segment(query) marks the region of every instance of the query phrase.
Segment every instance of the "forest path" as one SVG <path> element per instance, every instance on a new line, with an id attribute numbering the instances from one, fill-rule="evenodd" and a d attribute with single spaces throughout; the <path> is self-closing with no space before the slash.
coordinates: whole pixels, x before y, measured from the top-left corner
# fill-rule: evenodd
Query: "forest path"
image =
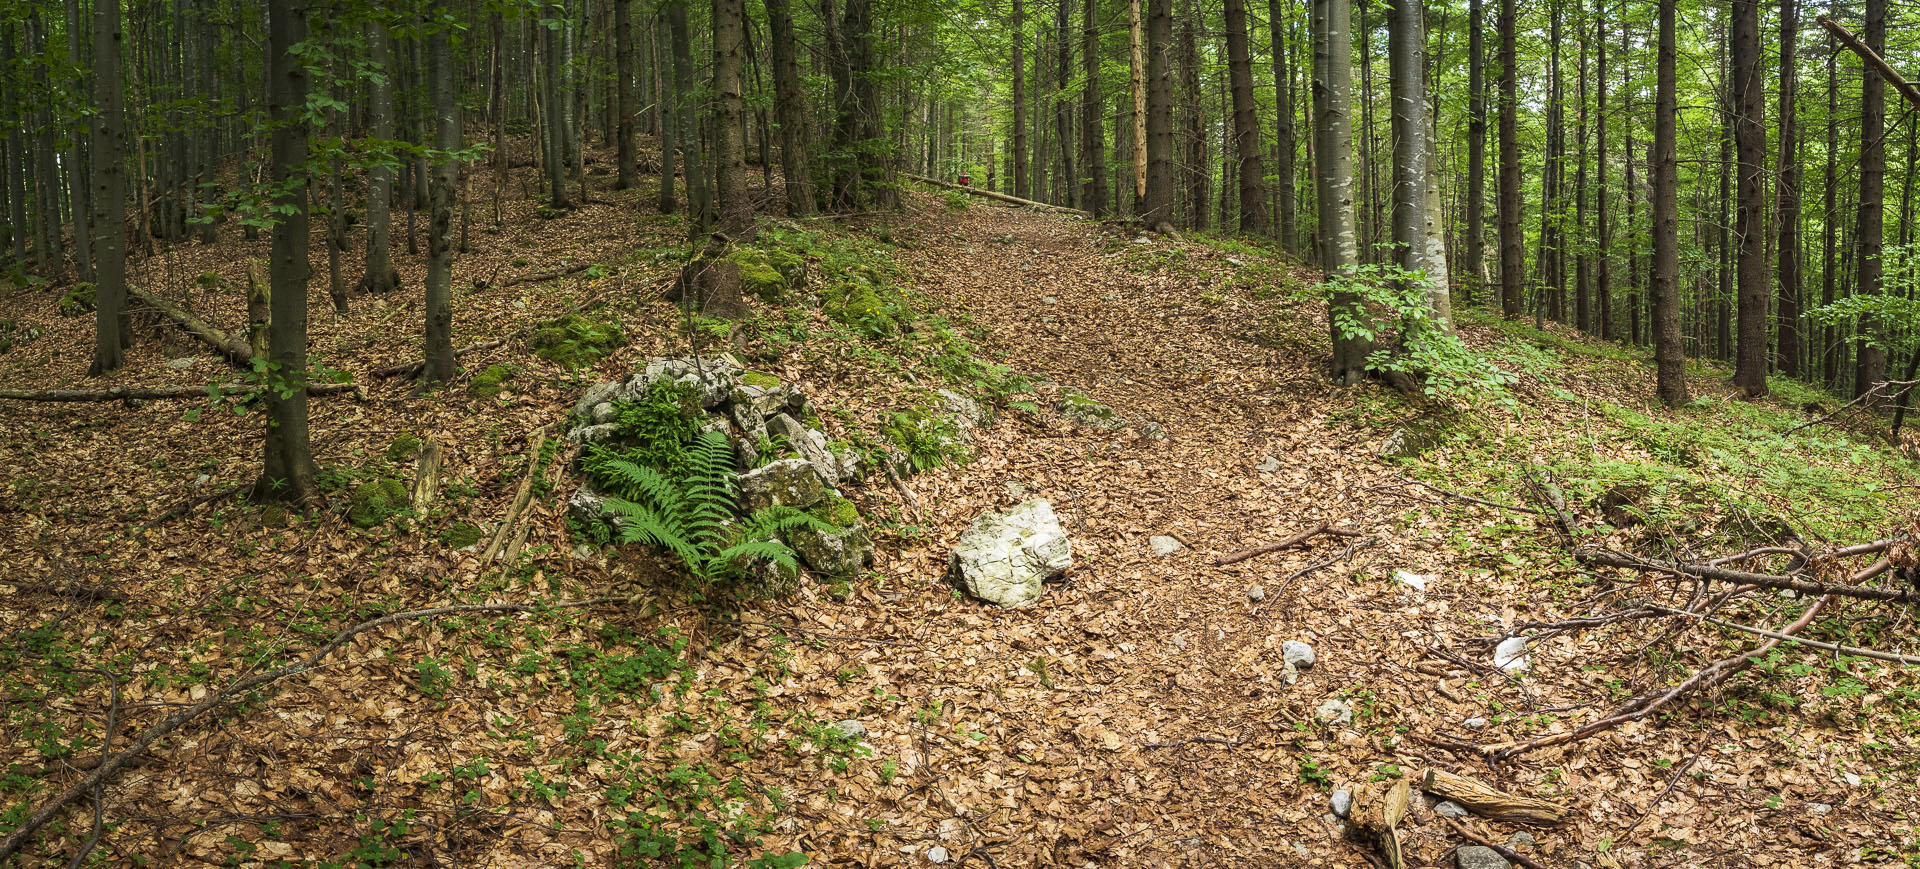
<path id="1" fill-rule="evenodd" d="M 1039 801 L 1041 813 L 1081 814 L 1088 856 L 1115 865 L 1187 865 L 1364 864 L 1324 825 L 1326 782 L 1306 782 L 1324 769 L 1332 784 L 1391 760 L 1372 733 L 1425 718 L 1382 711 L 1423 699 L 1398 687 L 1420 656 L 1402 640 L 1408 589 L 1396 583 L 1347 581 L 1401 568 L 1430 573 L 1435 552 L 1406 552 L 1391 533 L 1406 502 L 1367 489 L 1394 480 L 1368 436 L 1332 418 L 1355 399 L 1324 384 L 1307 334 L 1324 330 L 1282 302 L 1256 303 L 1226 284 L 1227 256 L 1200 244 L 1158 240 L 1139 246 L 1061 217 L 977 205 L 960 215 L 930 216 L 929 245 L 909 260 L 928 295 L 971 312 L 1015 371 L 1033 377 L 1045 402 L 1072 386 L 1134 423 L 1112 433 L 1089 427 L 1029 430 L 986 446 L 967 475 L 989 489 L 1017 483 L 1051 499 L 1072 537 L 1077 565 L 1070 582 L 1025 611 L 986 610 L 1001 628 L 1058 654 L 1057 693 L 1003 697 L 1001 716 L 1031 721 L 1027 736 L 1080 768 L 1058 773 L 1062 800 Z M 1330 522 L 1367 532 L 1348 558 L 1290 581 L 1290 574 L 1340 555 L 1353 541 L 1322 534 L 1305 547 L 1217 568 L 1215 558 Z M 1344 696 L 1361 712 L 1353 727 L 1328 729 L 1311 722 L 1317 704 Z M 1311 643 L 1319 663 L 1288 685 L 1280 648 L 1289 639 Z M 1187 547 L 1166 558 L 1152 554 L 1149 535 L 1173 535 Z M 1164 441 L 1139 436 L 1146 420 L 1164 427 Z M 1281 466 L 1270 474 L 1255 469 L 1269 455 Z M 1254 339 L 1272 329 L 1288 336 L 1278 341 Z M 1256 584 L 1268 593 L 1264 603 L 1249 600 Z"/>

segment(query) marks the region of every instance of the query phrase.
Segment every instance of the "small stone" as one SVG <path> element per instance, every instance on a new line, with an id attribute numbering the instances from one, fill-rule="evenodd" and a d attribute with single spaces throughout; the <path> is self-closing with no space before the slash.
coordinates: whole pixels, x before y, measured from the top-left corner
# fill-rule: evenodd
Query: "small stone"
<path id="1" fill-rule="evenodd" d="M 1495 649 L 1493 662 L 1496 667 L 1507 672 L 1525 671 L 1529 665 L 1527 653 L 1527 640 L 1523 637 L 1511 637 L 1502 641 Z"/>
<path id="2" fill-rule="evenodd" d="M 196 360 L 192 357 L 185 357 L 169 360 L 164 363 L 164 367 L 175 371 L 185 370 L 193 366 Z"/>
<path id="3" fill-rule="evenodd" d="M 1323 721 L 1338 724 L 1346 724 L 1351 722 L 1354 712 L 1351 706 L 1342 700 L 1335 698 L 1331 698 L 1324 701 L 1316 707 L 1315 712 L 1316 717 Z"/>
<path id="4" fill-rule="evenodd" d="M 943 864 L 949 861 L 950 857 L 949 851 L 943 846 L 936 845 L 928 849 L 925 853 L 926 858 L 930 863 Z"/>
<path id="5" fill-rule="evenodd" d="M 1256 466 L 1256 470 L 1263 473 L 1275 473 L 1279 471 L 1282 466 L 1280 462 L 1275 456 L 1268 455 Z"/>
<path id="6" fill-rule="evenodd" d="M 1185 651 L 1187 647 L 1187 641 L 1184 635 L 1175 635 L 1170 642 L 1180 651 Z"/>
<path id="7" fill-rule="evenodd" d="M 1352 795 L 1350 791 L 1342 789 L 1334 791 L 1331 795 L 1330 803 L 1334 814 L 1343 819 L 1349 817 L 1352 801 Z"/>
<path id="8" fill-rule="evenodd" d="M 196 476 L 193 485 L 197 488 L 205 486 L 211 479 L 210 475 L 202 473 Z"/>
<path id="9" fill-rule="evenodd" d="M 1316 662 L 1315 653 L 1307 643 L 1290 639 L 1283 644 L 1283 658 L 1287 665 L 1302 670 L 1312 668 Z"/>
<path id="10" fill-rule="evenodd" d="M 1012 481 L 1005 483 L 1005 489 L 1009 496 L 1013 498 L 1020 499 L 1026 498 L 1029 493 L 1028 488 L 1023 483 Z"/>
<path id="11" fill-rule="evenodd" d="M 1235 266 L 1242 266 L 1246 263 L 1238 258 L 1234 257 L 1227 257 L 1225 261 Z"/>
<path id="12" fill-rule="evenodd" d="M 847 719 L 838 722 L 833 726 L 837 731 L 848 738 L 861 739 L 867 735 L 867 727 L 861 722 L 854 719 Z"/>
<path id="13" fill-rule="evenodd" d="M 1536 840 L 1532 834 L 1525 830 L 1520 830 L 1512 834 L 1507 841 L 1508 848 L 1518 849 L 1524 847 L 1531 847 L 1536 844 Z"/>
<path id="14" fill-rule="evenodd" d="M 596 425 L 612 422 L 616 414 L 616 407 L 610 402 L 602 402 L 591 407 L 589 418 Z"/>
<path id="15" fill-rule="evenodd" d="M 577 444 L 601 443 L 610 440 L 615 436 L 618 426 L 610 423 L 579 426 L 569 431 L 566 436 L 568 441 Z"/>
<path id="16" fill-rule="evenodd" d="M 1860 776 L 1850 772 L 1843 773 L 1844 780 L 1851 786 L 1858 787 L 1862 784 L 1862 780 Z"/>
<path id="17" fill-rule="evenodd" d="M 963 532 L 949 556 L 949 576 L 977 599 L 1007 607 L 1025 606 L 1040 599 L 1044 581 L 1065 573 L 1072 566 L 1071 545 L 1046 499 L 1032 499 L 1003 512 L 984 512 Z"/>
<path id="18" fill-rule="evenodd" d="M 569 515 L 582 525 L 589 525 L 600 521 L 608 517 L 610 513 L 605 504 L 607 496 L 591 488 L 589 483 L 577 489 L 570 497 L 568 503 Z"/>
<path id="19" fill-rule="evenodd" d="M 1479 730 L 1485 728 L 1488 724 L 1488 720 L 1483 717 L 1473 717 L 1462 722 L 1463 727 L 1470 730 Z"/>
<path id="20" fill-rule="evenodd" d="M 1266 590 L 1260 585 L 1251 586 L 1247 591 L 1247 596 L 1250 601 L 1257 603 L 1265 600 L 1267 596 Z"/>
<path id="21" fill-rule="evenodd" d="M 1135 245 L 1151 245 L 1152 241 L 1145 235 L 1138 236 L 1131 243 Z"/>
<path id="22" fill-rule="evenodd" d="M 572 558 L 577 561 L 592 559 L 597 553 L 597 549 L 590 544 L 584 543 L 579 543 L 574 545 L 571 551 Z"/>
<path id="23" fill-rule="evenodd" d="M 1807 808 L 1810 813 L 1816 815 L 1824 815 L 1832 812 L 1834 807 L 1830 804 L 1816 803 L 1808 803 Z"/>
<path id="24" fill-rule="evenodd" d="M 1508 869 L 1511 865 L 1505 858 L 1491 848 L 1479 845 L 1466 845 L 1459 848 L 1456 852 L 1457 869 Z"/>
<path id="25" fill-rule="evenodd" d="M 1163 557 L 1172 555 L 1185 548 L 1183 544 L 1175 538 L 1163 535 L 1150 537 L 1149 542 L 1151 549 L 1156 556 Z"/>
<path id="26" fill-rule="evenodd" d="M 1444 800 L 1434 806 L 1433 810 L 1435 814 L 1451 818 L 1459 818 L 1466 817 L 1469 813 L 1465 807 L 1458 803 L 1451 800 Z"/>
<path id="27" fill-rule="evenodd" d="M 1302 843 L 1298 842 L 1293 842 L 1292 847 L 1297 855 L 1303 859 L 1309 858 L 1311 854 L 1310 850 Z"/>
<path id="28" fill-rule="evenodd" d="M 1059 303 L 1059 299 L 1054 296 L 1043 297 L 1043 303 L 1050 305 L 1054 305 Z"/>

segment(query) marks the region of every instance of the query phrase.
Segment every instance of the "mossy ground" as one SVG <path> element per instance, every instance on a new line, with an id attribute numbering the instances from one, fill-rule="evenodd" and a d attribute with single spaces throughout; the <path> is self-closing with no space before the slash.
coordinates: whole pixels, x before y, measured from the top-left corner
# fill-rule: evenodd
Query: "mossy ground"
<path id="1" fill-rule="evenodd" d="M 543 324 L 536 330 L 530 343 L 536 349 L 536 355 L 568 369 L 577 369 L 593 365 L 627 343 L 628 339 L 619 323 L 611 320 L 602 320 L 579 314 L 568 314 Z"/>

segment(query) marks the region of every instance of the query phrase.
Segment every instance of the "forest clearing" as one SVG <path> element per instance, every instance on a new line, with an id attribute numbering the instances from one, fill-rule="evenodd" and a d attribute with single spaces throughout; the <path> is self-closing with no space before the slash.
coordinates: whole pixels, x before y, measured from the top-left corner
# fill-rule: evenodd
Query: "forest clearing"
<path id="1" fill-rule="evenodd" d="M 148 4 L 0 5 L 0 706 L 0 866 L 1318 866 L 1573 867 L 1920 866 L 1920 587 L 1914 434 L 1913 114 L 1885 117 L 1920 61 L 1883 0 L 1826 17 L 1779 5 L 1777 54 L 1758 55 L 1760 5 L 1500 4 L 1089 0 L 946 4 L 662 2 Z M 1785 82 L 1776 153 L 1759 127 L 1766 87 Z M 1904 143 L 1909 158 L 1888 182 L 1884 147 Z"/>

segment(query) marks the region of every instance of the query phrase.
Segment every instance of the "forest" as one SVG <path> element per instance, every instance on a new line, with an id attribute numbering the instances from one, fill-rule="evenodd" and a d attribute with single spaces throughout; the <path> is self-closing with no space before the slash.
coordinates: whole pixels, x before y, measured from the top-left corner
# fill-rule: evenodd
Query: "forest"
<path id="1" fill-rule="evenodd" d="M 1899 4 L 1457 0 L 0 0 L 0 565 L 0 866 L 1423 866 L 1920 865 L 1919 436 L 1905 424 L 1920 375 L 1920 47 Z"/>

